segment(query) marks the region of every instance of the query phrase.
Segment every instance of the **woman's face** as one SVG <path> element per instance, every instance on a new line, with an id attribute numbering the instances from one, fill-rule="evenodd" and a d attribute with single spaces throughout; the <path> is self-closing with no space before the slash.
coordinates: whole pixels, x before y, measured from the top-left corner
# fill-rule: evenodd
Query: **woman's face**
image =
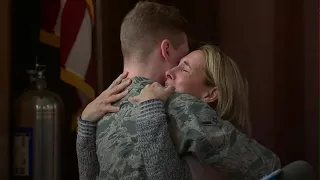
<path id="1" fill-rule="evenodd" d="M 187 93 L 197 97 L 205 97 L 208 93 L 210 91 L 210 87 L 208 87 L 205 83 L 205 74 L 204 69 L 205 61 L 205 57 L 202 51 L 198 50 L 197 50 L 188 54 L 188 55 L 181 59 L 179 65 L 173 68 L 166 71 L 166 85 L 173 85 L 176 89 L 176 91 L 184 93 Z"/>

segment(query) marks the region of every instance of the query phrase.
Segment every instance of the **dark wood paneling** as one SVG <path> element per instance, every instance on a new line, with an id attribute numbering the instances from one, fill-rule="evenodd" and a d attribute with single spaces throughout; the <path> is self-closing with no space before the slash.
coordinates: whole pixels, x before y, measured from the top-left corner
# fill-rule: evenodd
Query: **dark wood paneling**
<path id="1" fill-rule="evenodd" d="M 253 125 L 253 130 L 254 138 L 263 144 L 275 151 L 280 157 L 284 165 L 299 159 L 309 161 L 318 171 L 318 134 L 319 130 L 318 99 L 318 64 L 317 60 L 318 46 L 318 1 L 316 0 L 305 1 L 301 0 L 296 1 L 284 0 L 268 1 L 255 1 L 253 0 L 241 1 L 224 0 L 220 1 L 219 18 L 219 40 L 221 48 L 237 62 L 243 74 L 247 76 L 250 88 L 250 96 L 251 114 Z"/>
<path id="2" fill-rule="evenodd" d="M 275 6 L 275 36 L 274 47 L 275 51 L 274 68 L 274 91 L 275 93 L 273 106 L 275 114 L 274 118 L 276 123 L 276 136 L 275 140 L 276 142 L 277 152 L 280 157 L 283 164 L 289 163 L 298 159 L 304 159 L 304 143 L 305 135 L 304 104 L 304 62 L 303 56 L 304 52 L 304 32 L 303 5 L 304 1 L 300 0 L 295 1 L 285 0 L 277 0 Z"/>
<path id="3" fill-rule="evenodd" d="M 0 125 L 0 175 L 1 179 L 5 180 L 9 179 L 9 108 L 10 76 L 10 63 L 11 61 L 10 52 L 11 41 L 10 36 L 10 24 L 11 20 L 10 11 L 10 0 L 3 0 L 0 4 L 0 21 L 2 25 L 0 29 L 0 58 L 1 62 L 0 71 L 0 81 L 1 85 L 0 92 L 0 118 L 1 116 Z"/>
<path id="4" fill-rule="evenodd" d="M 251 119 L 253 127 L 253 136 L 261 143 L 274 150 L 275 148 L 275 125 L 274 112 L 273 108 L 275 103 L 273 98 L 275 93 L 274 80 L 274 15 L 274 1 L 266 0 L 255 1 L 255 0 L 238 1 L 228 0 L 220 0 L 219 19 L 219 35 L 220 47 L 238 64 L 241 71 L 247 78 L 249 83 L 250 105 Z"/>
<path id="5" fill-rule="evenodd" d="M 319 10 L 318 6 L 319 0 L 309 0 L 304 2 L 304 69 L 305 74 L 304 79 L 304 91 L 305 95 L 304 102 L 304 108 L 305 114 L 304 118 L 306 131 L 305 132 L 305 159 L 312 164 L 315 170 L 315 175 L 314 179 L 317 180 L 319 179 L 319 63 Z"/>

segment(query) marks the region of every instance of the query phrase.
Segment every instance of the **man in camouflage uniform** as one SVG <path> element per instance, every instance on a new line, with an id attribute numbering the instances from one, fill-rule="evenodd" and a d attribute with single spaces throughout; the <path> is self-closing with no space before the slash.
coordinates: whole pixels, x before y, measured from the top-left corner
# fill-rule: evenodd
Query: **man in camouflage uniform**
<path id="1" fill-rule="evenodd" d="M 184 21 L 177 9 L 155 3 L 145 2 L 140 2 L 126 16 L 122 24 L 120 37 L 122 50 L 124 58 L 124 70 L 129 72 L 129 76 L 132 80 L 132 84 L 128 87 L 129 93 L 125 98 L 115 104 L 121 107 L 119 112 L 105 115 L 99 122 L 97 126 L 96 138 L 97 156 L 99 164 L 99 179 L 144 179 L 146 175 L 143 159 L 137 145 L 136 118 L 138 113 L 134 111 L 134 104 L 127 98 L 138 95 L 143 88 L 154 81 L 164 83 L 164 78 L 165 71 L 177 65 L 180 59 L 188 53 L 187 39 L 183 29 Z M 276 155 L 256 142 L 237 131 L 229 122 L 221 120 L 214 110 L 205 103 L 196 98 L 186 94 L 176 93 L 167 100 L 166 107 L 172 139 L 180 156 L 191 153 L 203 163 L 213 164 L 222 170 L 235 175 L 240 174 L 254 179 L 279 167 L 279 160 Z"/>

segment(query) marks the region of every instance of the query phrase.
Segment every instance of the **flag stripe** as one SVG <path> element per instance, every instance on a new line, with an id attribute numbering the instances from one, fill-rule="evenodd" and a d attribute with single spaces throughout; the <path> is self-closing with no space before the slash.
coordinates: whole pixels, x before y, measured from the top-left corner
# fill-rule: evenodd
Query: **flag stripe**
<path id="1" fill-rule="evenodd" d="M 66 0 L 61 0 L 60 3 L 60 10 L 57 17 L 56 24 L 54 28 L 54 32 L 55 34 L 60 36 L 61 23 L 61 19 L 63 12 L 66 2 Z"/>
<path id="2" fill-rule="evenodd" d="M 60 9 L 54 29 L 55 34 L 60 35 L 60 62 L 61 70 L 60 79 L 77 89 L 76 95 L 80 101 L 77 107 L 83 107 L 91 100 L 95 98 L 95 92 L 97 77 L 96 72 L 96 66 L 92 51 L 92 39 L 94 19 L 94 1 L 90 0 L 61 0 Z M 76 116 L 83 110 L 78 108 L 78 112 L 73 112 L 75 116 L 72 121 L 73 126 L 72 130 L 76 130 Z"/>
<path id="3" fill-rule="evenodd" d="M 53 31 L 56 24 L 57 19 L 60 9 L 60 0 L 42 0 L 41 3 L 42 12 L 40 13 L 42 14 L 41 19 L 41 28 L 50 33 L 54 33 L 54 31 Z"/>
<path id="4" fill-rule="evenodd" d="M 53 47 L 58 48 L 60 47 L 60 37 L 54 34 L 50 33 L 49 33 L 43 29 L 41 29 L 40 32 L 40 42 L 44 43 L 45 44 L 49 45 Z"/>
<path id="5" fill-rule="evenodd" d="M 97 65 L 96 58 L 94 58 L 93 52 L 92 54 L 89 66 L 85 77 L 86 81 L 89 85 L 95 89 L 97 89 Z M 86 0 L 87 6 L 89 10 L 91 18 L 91 22 L 92 26 L 93 27 L 95 23 L 95 0 Z M 92 44 L 91 48 L 95 47 L 93 45 L 93 38 L 91 42 Z M 92 38 L 94 33 L 92 31 Z M 93 28 L 92 29 L 93 31 Z"/>
<path id="6" fill-rule="evenodd" d="M 61 75 L 60 73 L 61 80 L 62 80 L 71 85 L 75 87 L 80 90 L 90 98 L 93 99 L 95 98 L 95 91 L 91 86 L 78 76 L 75 74 L 71 72 L 66 70 L 63 68 L 61 68 Z"/>
<path id="7" fill-rule="evenodd" d="M 91 0 L 86 0 L 87 8 L 89 9 L 89 13 L 92 21 L 93 23 L 95 18 L 94 13 L 95 15 L 94 10 L 94 2 Z"/>
<path id="8" fill-rule="evenodd" d="M 80 29 L 77 35 L 76 39 L 70 52 L 67 60 L 65 63 L 65 68 L 70 71 L 76 74 L 82 78 L 84 78 L 88 68 L 92 54 L 92 31 L 91 20 L 89 14 L 89 13 L 86 9 L 85 14 Z M 79 63 L 79 62 L 81 58 L 81 63 Z"/>
<path id="9" fill-rule="evenodd" d="M 65 68 L 65 64 L 68 58 L 70 52 L 73 47 L 74 43 L 76 39 L 84 18 L 87 6 L 85 1 L 73 0 L 67 0 L 64 7 L 61 19 L 61 27 L 60 32 L 61 40 L 61 50 L 60 48 L 61 56 L 60 58 L 61 64 Z"/>

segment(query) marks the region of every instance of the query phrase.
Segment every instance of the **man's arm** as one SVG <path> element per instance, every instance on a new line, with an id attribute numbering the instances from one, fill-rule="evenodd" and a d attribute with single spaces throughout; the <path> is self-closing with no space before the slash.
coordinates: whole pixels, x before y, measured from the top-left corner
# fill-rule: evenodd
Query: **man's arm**
<path id="1" fill-rule="evenodd" d="M 79 180 L 95 180 L 99 172 L 99 165 L 96 153 L 96 146 L 95 142 L 96 138 L 96 122 L 93 122 L 82 120 L 79 117 L 78 122 L 78 128 L 77 141 L 76 148 L 77 152 L 78 162 Z"/>
<path id="2" fill-rule="evenodd" d="M 172 138 L 178 149 L 180 155 L 190 152 L 200 160 L 201 163 L 212 164 L 234 177 L 241 176 L 253 179 L 258 179 L 280 167 L 280 162 L 278 157 L 272 152 L 254 140 L 241 133 L 230 123 L 221 119 L 213 109 L 207 104 L 189 95 L 176 93 L 169 98 L 166 108 L 166 110 L 171 119 L 169 126 L 172 131 Z"/>
<path id="3" fill-rule="evenodd" d="M 192 179 L 192 176 L 186 162 L 180 158 L 171 140 L 169 135 L 165 111 L 164 106 L 164 101 L 160 100 L 149 100 L 143 102 L 139 104 L 139 114 L 137 118 L 137 126 L 138 140 L 140 147 L 140 152 L 142 153 L 144 162 L 146 167 L 147 179 L 150 180 L 178 180 L 182 179 L 185 180 Z"/>

